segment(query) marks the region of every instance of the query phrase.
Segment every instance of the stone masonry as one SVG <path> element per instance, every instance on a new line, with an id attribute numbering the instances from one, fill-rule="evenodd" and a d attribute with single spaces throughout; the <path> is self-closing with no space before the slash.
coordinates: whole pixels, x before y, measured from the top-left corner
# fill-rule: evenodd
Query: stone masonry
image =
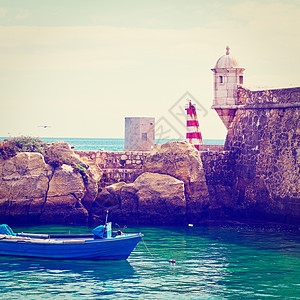
<path id="1" fill-rule="evenodd" d="M 87 157 L 92 160 L 103 170 L 103 174 L 99 184 L 103 187 L 114 183 L 122 181 L 128 183 L 133 182 L 142 172 L 142 166 L 145 159 L 149 152 L 135 151 L 75 151 L 79 156 L 83 157 Z"/>
<path id="2" fill-rule="evenodd" d="M 235 191 L 237 204 L 241 215 L 246 218 L 253 218 L 291 223 L 299 222 L 300 218 L 300 131 L 300 88 L 295 88 L 259 91 L 252 91 L 239 87 L 238 92 L 238 108 L 233 121 L 229 129 L 225 145 L 225 150 L 229 151 L 234 159 L 234 165 L 236 185 Z"/>

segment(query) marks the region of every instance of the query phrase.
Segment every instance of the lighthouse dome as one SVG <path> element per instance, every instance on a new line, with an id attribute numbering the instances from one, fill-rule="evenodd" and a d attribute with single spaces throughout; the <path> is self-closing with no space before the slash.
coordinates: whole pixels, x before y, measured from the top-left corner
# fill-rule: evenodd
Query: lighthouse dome
<path id="1" fill-rule="evenodd" d="M 220 57 L 217 62 L 215 66 L 215 69 L 226 68 L 239 68 L 239 66 L 237 60 L 230 55 L 229 52 L 230 49 L 227 45 L 226 50 L 226 54 Z"/>

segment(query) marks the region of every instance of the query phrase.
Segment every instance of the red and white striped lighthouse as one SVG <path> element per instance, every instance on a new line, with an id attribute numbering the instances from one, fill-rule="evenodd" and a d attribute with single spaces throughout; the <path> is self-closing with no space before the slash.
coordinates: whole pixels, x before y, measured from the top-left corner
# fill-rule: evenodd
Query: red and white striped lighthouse
<path id="1" fill-rule="evenodd" d="M 199 145 L 203 145 L 202 135 L 201 134 L 197 117 L 196 109 L 194 104 L 191 104 L 191 100 L 189 100 L 189 102 L 186 108 L 185 109 L 187 112 L 187 128 L 186 139 L 187 139 L 189 143 L 194 144 L 195 148 L 199 150 Z"/>

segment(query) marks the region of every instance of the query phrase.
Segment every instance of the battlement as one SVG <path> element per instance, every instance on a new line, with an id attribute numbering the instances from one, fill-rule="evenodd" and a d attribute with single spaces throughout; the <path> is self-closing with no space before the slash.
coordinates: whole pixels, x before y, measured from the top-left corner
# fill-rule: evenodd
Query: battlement
<path id="1" fill-rule="evenodd" d="M 242 86 L 238 86 L 238 90 L 237 91 L 238 95 L 238 99 L 237 108 L 242 108 L 241 105 L 245 106 L 245 108 L 265 108 L 269 105 L 270 107 L 275 108 L 296 107 L 300 105 L 300 87 L 277 89 L 264 90 L 252 91 Z"/>

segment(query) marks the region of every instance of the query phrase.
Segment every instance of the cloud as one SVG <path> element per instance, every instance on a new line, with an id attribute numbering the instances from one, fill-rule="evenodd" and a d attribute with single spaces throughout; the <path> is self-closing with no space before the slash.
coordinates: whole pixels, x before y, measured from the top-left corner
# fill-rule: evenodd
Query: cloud
<path id="1" fill-rule="evenodd" d="M 217 1 L 212 4 L 218 13 L 214 20 L 199 27 L 188 28 L 184 29 L 132 28 L 105 26 L 63 26 L 59 27 L 15 26 L 0 27 L 0 68 L 21 70 L 30 69 L 42 69 L 59 70 L 66 69 L 113 68 L 144 65 L 157 61 L 157 63 L 174 61 L 174 63 L 183 62 L 205 63 L 209 60 L 214 64 L 217 56 L 223 54 L 227 45 L 231 46 L 232 52 L 239 56 L 241 62 L 250 63 L 255 60 L 260 63 L 266 62 L 271 64 L 278 60 L 287 64 L 294 64 L 300 50 L 299 36 L 298 29 L 300 25 L 300 9 L 295 1 L 280 2 L 276 1 L 260 1 L 250 0 L 228 5 Z M 18 15 L 21 19 L 29 16 L 29 12 L 24 10 Z M 0 15 L 6 13 L 6 8 L 1 8 Z M 148 19 L 153 23 L 157 20 Z"/>
<path id="2" fill-rule="evenodd" d="M 101 26 L 89 27 L 33 27 L 15 26 L 13 27 L 0 27 L 0 36 L 2 43 L 0 47 L 0 65 L 2 68 L 23 69 L 58 69 L 105 68 L 123 67 L 125 65 L 145 64 L 149 61 L 157 59 L 180 59 L 186 60 L 197 59 L 199 55 L 200 38 L 206 34 L 200 29 L 196 29 L 189 31 L 175 30 L 138 29 L 118 28 Z"/>
<path id="3" fill-rule="evenodd" d="M 210 23 L 205 26 L 185 29 L 166 29 L 130 28 L 106 26 L 76 26 L 65 27 L 7 26 L 0 27 L 0 68 L 7 70 L 72 70 L 142 68 L 146 70 L 157 66 L 167 74 L 167 68 L 172 73 L 176 65 L 189 67 L 194 65 L 208 69 L 213 67 L 218 57 L 225 53 L 225 46 L 230 45 L 232 54 L 247 68 L 252 66 L 261 72 L 262 66 L 281 65 L 283 72 L 289 65 L 292 71 L 300 62 L 296 59 L 300 50 L 298 32 L 298 8 L 292 3 L 267 2 L 262 4 L 256 1 L 246 1 L 230 7 L 222 19 Z M 280 17 L 282 22 L 277 22 Z M 263 70 L 264 74 L 269 71 Z"/>
<path id="4" fill-rule="evenodd" d="M 1 8 L 0 6 L 0 17 L 5 17 L 7 13 L 7 9 L 5 8 Z"/>
<path id="5" fill-rule="evenodd" d="M 29 11 L 27 10 L 21 10 L 15 17 L 16 20 L 21 20 L 28 19 L 30 15 Z"/>
<path id="6" fill-rule="evenodd" d="M 299 18 L 300 8 L 295 2 L 264 1 L 243 1 L 231 7 L 230 12 L 234 18 L 241 20 L 244 22 L 246 22 L 252 26 L 266 28 L 271 28 L 275 25 L 277 29 L 281 30 L 285 30 L 291 26 L 298 25 L 300 24 Z"/>

